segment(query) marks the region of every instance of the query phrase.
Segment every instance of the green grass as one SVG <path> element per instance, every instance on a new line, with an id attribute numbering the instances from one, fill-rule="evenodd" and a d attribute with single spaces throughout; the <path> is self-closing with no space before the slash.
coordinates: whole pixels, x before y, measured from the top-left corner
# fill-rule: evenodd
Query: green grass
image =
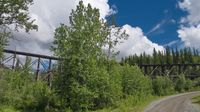
<path id="1" fill-rule="evenodd" d="M 200 96 L 196 96 L 192 98 L 192 102 L 195 103 L 200 104 Z"/>
<path id="2" fill-rule="evenodd" d="M 13 107 L 11 106 L 10 106 L 0 106 L 0 112 L 21 112 L 17 110 Z"/>
<path id="3" fill-rule="evenodd" d="M 198 96 L 196 96 L 192 98 L 192 102 L 200 105 L 200 95 Z M 194 88 L 190 91 L 200 91 L 200 87 L 199 86 Z"/>
<path id="4" fill-rule="evenodd" d="M 144 99 L 138 99 L 132 96 L 131 96 L 126 99 L 121 101 L 116 108 L 107 108 L 100 110 L 94 112 L 143 112 L 145 108 L 146 107 L 153 101 L 157 100 L 163 97 L 155 96 L 149 96 Z"/>

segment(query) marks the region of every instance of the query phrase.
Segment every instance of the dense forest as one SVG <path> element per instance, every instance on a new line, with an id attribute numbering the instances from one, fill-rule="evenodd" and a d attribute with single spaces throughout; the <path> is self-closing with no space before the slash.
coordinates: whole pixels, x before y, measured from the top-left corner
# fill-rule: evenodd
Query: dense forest
<path id="1" fill-rule="evenodd" d="M 175 49 L 167 47 L 166 47 L 165 51 L 157 51 L 154 49 L 152 55 L 148 55 L 144 53 L 138 56 L 139 55 L 134 55 L 123 58 L 122 57 L 121 64 L 126 63 L 127 63 L 130 65 L 137 65 L 141 67 L 147 65 L 153 65 L 144 69 L 143 67 L 143 72 L 147 75 L 155 76 L 160 75 L 171 75 L 173 76 L 178 75 L 181 73 L 183 73 L 187 75 L 198 75 L 199 73 L 199 66 L 195 66 L 196 63 L 197 65 L 200 61 L 199 51 L 197 49 L 191 48 Z M 194 66 L 186 66 L 189 64 L 194 64 Z M 154 65 L 161 65 L 159 66 L 152 66 Z M 173 64 L 177 66 L 171 66 L 169 65 L 174 65 Z"/>
<path id="2" fill-rule="evenodd" d="M 157 51 L 155 49 L 153 55 L 140 54 L 140 56 L 134 55 L 126 58 L 120 63 L 115 60 L 115 53 L 114 49 L 117 43 L 117 39 L 125 39 L 127 36 L 125 31 L 121 31 L 121 28 L 113 25 L 110 28 L 110 23 L 100 19 L 100 14 L 98 9 L 92 8 L 90 4 L 86 7 L 81 0 L 75 10 L 72 10 L 70 18 L 70 25 L 61 24 L 55 31 L 53 45 L 51 49 L 54 54 L 62 60 L 57 63 L 57 67 L 53 73 L 52 85 L 50 86 L 44 80 L 35 80 L 35 74 L 31 71 L 29 58 L 27 58 L 24 67 L 12 70 L 8 69 L 0 68 L 0 111 L 3 112 L 90 112 L 88 111 L 104 112 L 119 111 L 117 112 L 137 111 L 141 111 L 138 106 L 140 106 L 160 96 L 163 96 L 199 89 L 200 79 L 190 79 L 185 77 L 185 73 L 178 74 L 178 78 L 172 78 L 166 75 L 156 77 L 152 78 L 144 74 L 137 64 L 156 64 L 165 63 L 169 64 L 174 63 L 198 63 L 200 60 L 198 51 L 188 48 L 181 50 L 171 50 L 167 47 L 165 52 Z M 7 16 L 1 16 L 0 24 L 2 29 L 6 29 L 11 24 L 16 25 L 16 29 L 21 28 L 27 31 L 37 29 L 38 26 L 33 24 L 28 15 L 28 6 L 34 1 L 30 0 L 12 1 L 14 0 L 4 0 L 1 9 L 3 8 L 4 14 L 10 14 L 9 18 L 6 19 Z M 9 38 L 10 32 L 6 30 L 2 30 L 1 35 L 1 57 L 3 57 L 3 50 Z M 117 36 L 116 40 L 112 40 L 110 35 L 112 28 L 118 29 L 113 33 Z M 102 48 L 108 45 L 108 49 L 106 53 Z"/>
<path id="3" fill-rule="evenodd" d="M 152 55 L 148 55 L 144 53 L 140 55 L 139 56 L 135 54 L 135 55 L 130 56 L 123 58 L 122 57 L 122 62 L 129 63 L 131 65 L 135 65 L 135 64 L 139 65 L 146 64 L 183 64 L 198 63 L 200 62 L 199 51 L 197 49 L 193 48 L 194 49 L 190 48 L 178 49 L 177 48 L 175 49 L 167 47 L 166 47 L 165 51 L 156 51 L 154 48 Z"/>

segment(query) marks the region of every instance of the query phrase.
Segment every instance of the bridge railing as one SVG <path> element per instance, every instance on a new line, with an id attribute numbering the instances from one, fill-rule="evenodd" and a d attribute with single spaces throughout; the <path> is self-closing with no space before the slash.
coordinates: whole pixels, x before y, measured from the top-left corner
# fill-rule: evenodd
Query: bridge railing
<path id="1" fill-rule="evenodd" d="M 152 76 L 154 76 L 158 75 L 159 72 L 159 75 L 172 75 L 170 76 L 175 77 L 177 76 L 170 73 L 171 72 L 174 70 L 179 74 L 184 73 L 186 70 L 191 69 L 195 70 L 196 69 L 200 69 L 200 64 L 196 63 L 184 63 L 180 64 L 144 64 L 138 65 L 144 73 L 144 74 Z M 200 74 L 196 74 L 196 76 L 194 75 L 189 74 L 186 76 L 191 77 L 200 77 Z M 167 72 L 169 73 L 166 73 Z"/>
<path id="2" fill-rule="evenodd" d="M 53 63 L 55 63 L 60 60 L 59 58 L 51 56 L 44 55 L 31 53 L 24 52 L 11 50 L 4 49 L 3 51 L 4 53 L 4 58 L 2 58 L 0 62 L 1 66 L 2 67 L 10 69 L 15 69 L 19 67 L 23 67 L 25 65 L 26 59 L 27 57 L 31 58 L 31 61 L 29 67 L 34 71 L 36 75 L 35 79 L 38 80 L 39 80 L 40 76 L 39 74 L 43 72 L 43 73 L 46 72 L 47 76 L 43 76 L 47 79 L 46 80 L 50 81 L 51 75 Z"/>
<path id="3" fill-rule="evenodd" d="M 51 73 L 53 63 L 60 61 L 62 59 L 52 56 L 50 56 L 38 54 L 24 52 L 11 50 L 4 49 L 5 57 L 2 59 L 0 64 L 4 67 L 12 69 L 15 69 L 18 65 L 23 66 L 25 61 L 25 57 L 31 57 L 31 59 L 33 59 L 30 66 L 32 67 L 30 68 L 34 68 L 36 74 L 36 78 L 34 79 L 38 80 L 40 75 L 39 76 L 40 72 L 46 72 L 47 74 Z M 142 64 L 138 65 L 144 72 L 144 74 L 149 75 L 154 75 L 155 77 L 156 72 L 165 75 L 164 72 L 167 70 L 171 70 L 175 68 L 179 72 L 177 73 L 181 73 L 189 67 L 195 68 L 199 67 L 200 69 L 200 64 L 196 64 L 194 63 L 192 64 Z"/>

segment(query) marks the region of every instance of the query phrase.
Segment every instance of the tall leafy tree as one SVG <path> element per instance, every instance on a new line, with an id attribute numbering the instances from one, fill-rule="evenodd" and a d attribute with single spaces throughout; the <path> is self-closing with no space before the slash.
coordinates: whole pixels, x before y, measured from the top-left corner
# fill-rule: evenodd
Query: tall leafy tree
<path id="1" fill-rule="evenodd" d="M 38 26 L 34 24 L 34 20 L 33 20 L 29 17 L 28 8 L 29 10 L 29 5 L 33 4 L 33 0 L 1 0 L 0 3 L 0 58 L 2 55 L 2 51 L 7 42 L 7 40 L 10 35 L 11 29 L 8 27 L 11 26 L 11 25 L 15 27 L 15 31 L 16 30 L 20 29 L 18 28 L 25 29 L 27 33 L 28 32 L 31 30 L 37 29 L 38 27 Z"/>
<path id="2" fill-rule="evenodd" d="M 14 25 L 16 29 L 21 28 L 25 28 L 26 31 L 28 32 L 28 31 L 33 29 L 37 29 L 37 25 L 33 24 L 34 20 L 31 20 L 31 19 L 28 14 L 28 9 L 29 5 L 33 4 L 33 0 L 1 0 L 0 3 L 0 26 Z"/>
<path id="3" fill-rule="evenodd" d="M 101 108 L 108 105 L 112 104 L 112 103 L 116 97 L 112 93 L 116 90 L 120 89 L 112 89 L 112 84 L 110 84 L 110 78 L 109 73 L 112 73 L 113 71 L 108 72 L 104 63 L 107 57 L 103 51 L 102 48 L 107 45 L 111 45 L 110 49 L 116 42 L 111 42 L 110 37 L 111 29 L 104 20 L 101 20 L 100 17 L 99 10 L 95 8 L 92 8 L 89 3 L 87 7 L 83 5 L 83 1 L 80 1 L 78 7 L 77 5 L 76 10 L 72 10 L 70 18 L 70 27 L 63 24 L 58 28 L 56 29 L 53 50 L 57 56 L 61 57 L 63 60 L 60 64 L 59 69 L 59 73 L 57 89 L 61 92 L 62 104 L 65 107 L 70 107 L 74 111 L 84 111 L 93 108 Z"/>

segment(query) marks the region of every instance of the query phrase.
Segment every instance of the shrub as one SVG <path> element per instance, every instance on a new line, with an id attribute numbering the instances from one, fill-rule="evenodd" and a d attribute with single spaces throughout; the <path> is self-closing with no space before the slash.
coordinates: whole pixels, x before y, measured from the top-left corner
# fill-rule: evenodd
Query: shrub
<path id="1" fill-rule="evenodd" d="M 123 95 L 122 86 L 122 77 L 121 72 L 122 68 L 119 64 L 115 62 L 111 62 L 111 66 L 109 71 L 108 69 L 109 75 L 109 83 L 111 88 L 110 91 L 112 93 L 110 93 L 112 97 L 112 104 L 117 104 L 118 100 L 119 102 L 120 100 L 121 99 Z"/>
<path id="2" fill-rule="evenodd" d="M 87 83 L 87 85 L 90 89 L 95 95 L 95 96 L 92 101 L 93 101 L 93 104 L 92 109 L 98 109 L 110 106 L 116 105 L 118 101 L 119 101 L 122 96 L 121 74 L 120 75 L 121 68 L 122 67 L 118 64 L 114 62 L 110 62 L 110 66 L 109 70 L 107 66 L 103 66 L 99 67 L 100 68 L 95 67 L 89 71 L 92 71 L 93 75 L 92 73 L 88 79 Z"/>
<path id="3" fill-rule="evenodd" d="M 55 101 L 53 99 L 55 95 L 53 93 L 50 89 L 45 82 L 39 81 L 35 81 L 30 77 L 34 74 L 28 74 L 27 71 L 25 75 L 23 71 L 23 70 L 16 71 L 6 70 L 2 70 L 0 76 L 0 99 L 1 105 L 5 105 L 9 107 L 11 107 L 17 110 L 32 111 L 44 111 L 52 106 L 54 104 L 51 102 Z"/>
<path id="4" fill-rule="evenodd" d="M 64 82 L 68 83 L 61 77 L 66 77 L 66 75 L 58 75 L 57 79 L 54 84 L 56 85 L 55 89 L 58 90 L 58 95 L 63 98 L 61 98 L 62 106 L 64 106 L 64 108 L 69 108 L 73 110 L 74 111 L 81 111 L 94 110 L 99 109 L 117 104 L 117 100 L 118 102 L 122 96 L 121 77 L 120 70 L 120 66 L 117 64 L 111 64 L 111 69 L 107 71 L 107 66 L 100 64 L 100 65 L 95 62 L 93 64 L 87 65 L 83 65 L 86 66 L 83 71 L 84 71 L 82 75 L 84 75 L 82 81 L 80 79 L 78 80 L 82 82 L 75 81 L 73 81 L 78 79 L 71 79 L 73 83 L 69 84 L 72 86 L 66 86 L 62 89 L 62 85 Z M 70 98 L 70 103 L 68 99 L 68 98 Z M 72 91 L 67 91 L 70 90 Z"/>
<path id="5" fill-rule="evenodd" d="M 139 68 L 139 67 L 136 66 L 124 65 L 122 69 L 122 82 L 123 92 L 125 96 L 127 95 L 131 95 L 143 97 L 148 95 L 151 94 L 152 90 L 152 87 L 150 78 L 149 78 L 145 76 L 144 75 Z"/>
<path id="6" fill-rule="evenodd" d="M 172 94 L 174 91 L 174 87 L 173 83 L 170 79 L 169 77 L 165 76 L 157 76 L 154 80 L 153 78 L 153 82 L 152 82 L 154 94 L 157 95 L 161 96 L 168 95 Z"/>
<path id="7" fill-rule="evenodd" d="M 194 86 L 196 87 L 200 87 L 200 78 L 196 78 L 195 80 L 194 78 Z"/>
<path id="8" fill-rule="evenodd" d="M 175 90 L 179 92 L 184 92 L 185 90 L 186 80 L 184 75 L 182 74 L 180 75 L 179 75 L 175 81 Z"/>
<path id="9" fill-rule="evenodd" d="M 29 110 L 41 111 L 45 111 L 46 108 L 48 108 L 50 100 L 51 97 L 53 96 L 50 89 L 47 85 L 46 83 L 40 81 L 36 81 L 38 82 L 31 83 L 25 87 L 23 88 L 21 99 L 22 99 L 20 107 L 23 110 L 27 110 L 31 111 Z"/>
<path id="10" fill-rule="evenodd" d="M 92 99 L 93 104 L 92 108 L 95 109 L 97 109 L 109 106 L 113 104 L 113 97 L 111 93 L 112 93 L 112 89 L 111 85 L 109 81 L 110 79 L 109 80 L 109 75 L 107 71 L 105 70 L 107 69 L 105 69 L 100 68 L 100 69 L 96 70 L 98 69 L 94 70 L 97 72 L 94 74 L 90 76 L 92 77 L 88 78 L 89 82 L 88 80 L 88 85 L 91 91 L 93 91 L 95 95 Z"/>
<path id="11" fill-rule="evenodd" d="M 194 82 L 192 80 L 188 79 L 186 81 L 185 90 L 188 91 L 192 89 L 194 85 Z"/>
<path id="12" fill-rule="evenodd" d="M 14 107 L 10 106 L 0 106 L 0 112 L 20 112 L 20 111 L 15 109 Z"/>
<path id="13" fill-rule="evenodd" d="M 175 81 L 175 90 L 179 92 L 181 92 L 188 91 L 188 90 L 192 89 L 192 88 L 194 84 L 191 80 L 187 79 L 186 79 L 184 74 L 180 74 L 182 75 L 179 75 Z"/>

